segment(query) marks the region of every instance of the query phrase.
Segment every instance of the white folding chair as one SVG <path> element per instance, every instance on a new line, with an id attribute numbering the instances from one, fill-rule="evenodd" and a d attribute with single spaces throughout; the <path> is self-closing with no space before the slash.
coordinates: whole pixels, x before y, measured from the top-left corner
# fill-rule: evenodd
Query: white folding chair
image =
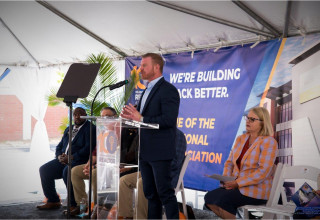
<path id="1" fill-rule="evenodd" d="M 256 206 L 254 205 L 248 205 L 240 207 L 241 208 L 243 209 L 244 219 L 249 219 L 249 209 L 252 210 L 259 210 L 259 208 L 264 207 L 270 207 L 278 203 L 279 197 L 278 197 L 275 195 L 277 186 L 280 179 L 280 176 L 282 171 L 283 165 L 282 163 L 277 163 L 279 164 L 273 166 L 276 166 L 275 170 L 273 174 L 273 180 L 271 189 L 268 201 L 265 206 L 263 205 Z"/>
<path id="2" fill-rule="evenodd" d="M 190 158 L 190 154 L 187 154 L 185 157 L 183 164 L 180 171 L 179 177 L 176 188 L 175 189 L 175 194 L 176 196 L 178 192 L 181 192 L 182 202 L 183 209 L 183 213 L 185 216 L 187 220 L 188 218 L 187 209 L 185 195 L 184 189 L 183 178 L 187 168 Z M 162 219 L 167 219 L 165 214 L 164 212 Z"/>
<path id="3" fill-rule="evenodd" d="M 274 190 L 274 196 L 271 202 L 268 201 L 267 206 L 253 206 L 253 208 L 263 212 L 264 214 L 263 219 L 278 219 L 291 218 L 293 215 L 296 207 L 293 202 L 288 202 L 286 198 L 286 194 L 283 185 L 285 181 L 290 180 L 297 180 L 299 179 L 305 181 L 310 180 L 316 182 L 318 176 L 320 172 L 320 169 L 315 167 L 299 165 L 300 166 L 293 166 L 283 165 L 278 182 L 275 184 L 276 186 Z M 279 206 L 278 201 L 281 195 L 283 204 Z M 296 186 L 297 189 L 301 186 Z"/>
<path id="4" fill-rule="evenodd" d="M 181 192 L 182 202 L 183 208 L 183 212 L 186 218 L 188 219 L 187 209 L 185 195 L 184 189 L 183 178 L 187 168 L 188 164 L 190 160 L 190 154 L 187 154 L 184 160 L 182 167 L 180 171 L 179 177 L 176 188 L 175 189 L 175 194 L 176 196 L 178 192 Z"/>

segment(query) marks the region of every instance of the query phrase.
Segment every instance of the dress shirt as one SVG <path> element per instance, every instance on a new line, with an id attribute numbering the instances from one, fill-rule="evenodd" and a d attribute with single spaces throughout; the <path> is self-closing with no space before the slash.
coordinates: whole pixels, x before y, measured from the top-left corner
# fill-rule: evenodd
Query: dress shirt
<path id="1" fill-rule="evenodd" d="M 149 83 L 147 86 L 147 87 L 141 100 L 140 114 L 142 114 L 142 113 L 144 106 L 149 94 L 150 94 L 151 91 L 154 86 L 163 76 L 161 76 L 155 79 L 150 82 Z"/>
<path id="2" fill-rule="evenodd" d="M 72 131 L 72 141 L 74 138 L 77 134 L 81 128 L 86 122 L 86 120 L 83 124 L 78 127 L 76 126 L 78 125 L 74 125 Z M 65 154 L 67 154 L 69 147 L 69 143 L 66 148 Z"/>

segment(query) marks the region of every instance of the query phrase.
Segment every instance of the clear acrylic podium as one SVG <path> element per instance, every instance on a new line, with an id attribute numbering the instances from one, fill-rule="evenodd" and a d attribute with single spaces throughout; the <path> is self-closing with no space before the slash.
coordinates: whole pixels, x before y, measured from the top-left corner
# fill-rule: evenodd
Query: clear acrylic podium
<path id="1" fill-rule="evenodd" d="M 96 202 L 98 206 L 97 215 L 98 219 L 118 219 L 118 205 L 119 179 L 121 143 L 122 128 L 134 128 L 138 129 L 138 135 L 140 135 L 140 129 L 159 129 L 159 124 L 149 124 L 120 118 L 104 117 L 96 117 L 97 139 L 97 201 Z M 140 146 L 140 140 L 138 145 Z M 128 165 L 129 168 L 132 165 Z"/>

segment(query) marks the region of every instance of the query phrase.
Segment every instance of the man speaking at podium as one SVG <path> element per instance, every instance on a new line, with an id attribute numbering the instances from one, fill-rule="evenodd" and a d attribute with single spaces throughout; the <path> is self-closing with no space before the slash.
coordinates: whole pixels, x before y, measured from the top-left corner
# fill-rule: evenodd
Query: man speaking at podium
<path id="1" fill-rule="evenodd" d="M 159 124 L 159 130 L 155 129 L 141 129 L 140 138 L 140 159 L 139 164 L 142 176 L 144 193 L 148 201 L 148 219 L 162 219 L 162 204 L 165 208 L 165 212 L 168 219 L 179 219 L 179 214 L 177 201 L 174 190 L 171 185 L 170 166 L 176 152 L 175 145 L 176 123 L 179 110 L 180 98 L 177 89 L 171 84 L 164 80 L 162 73 L 164 62 L 160 55 L 152 53 L 146 53 L 142 58 L 140 67 L 142 79 L 148 81 L 149 83 L 146 89 L 142 94 L 137 109 L 131 104 L 125 106 L 121 114 L 121 117 L 146 123 L 154 123 Z"/>

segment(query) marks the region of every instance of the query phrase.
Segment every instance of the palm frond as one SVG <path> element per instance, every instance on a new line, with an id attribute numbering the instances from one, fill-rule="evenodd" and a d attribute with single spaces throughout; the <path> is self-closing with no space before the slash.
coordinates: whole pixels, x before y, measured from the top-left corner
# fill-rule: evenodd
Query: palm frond
<path id="1" fill-rule="evenodd" d="M 49 94 L 46 98 L 48 102 L 48 105 L 51 106 L 57 106 L 61 104 L 62 102 L 63 104 L 63 100 L 62 98 L 58 98 L 56 95 L 52 94 L 50 96 Z"/>
<path id="2" fill-rule="evenodd" d="M 116 68 L 113 64 L 111 59 L 109 59 L 105 54 L 101 53 L 97 55 L 93 54 L 89 55 L 86 61 L 89 63 L 98 63 L 101 65 L 99 70 L 98 75 L 95 80 L 87 97 L 83 99 L 77 100 L 84 105 L 87 110 L 88 116 L 91 112 L 91 108 L 92 102 L 95 96 L 99 89 L 105 86 L 113 84 L 117 82 Z M 108 89 L 106 89 L 99 94 L 93 106 L 93 115 L 97 116 L 100 115 L 100 112 L 103 107 L 108 107 L 112 102 L 112 107 L 116 110 L 119 115 L 124 105 L 128 100 L 137 84 L 137 80 L 139 80 L 139 71 L 137 71 L 135 66 L 134 75 L 132 72 L 128 85 L 126 85 L 125 94 L 123 95 L 116 95 Z M 55 97 L 58 90 L 57 88 L 50 88 L 50 94 L 46 97 L 48 101 L 50 106 L 55 106 L 61 104 L 63 101 L 63 99 Z M 62 119 L 59 129 L 63 132 L 68 125 L 69 121 L 68 116 Z M 59 83 L 62 83 L 65 74 L 61 72 L 58 72 L 60 80 Z"/>
<path id="3" fill-rule="evenodd" d="M 68 116 L 62 118 L 59 128 L 60 133 L 61 132 L 62 135 L 63 133 L 69 124 L 69 120 Z"/>
<path id="4" fill-rule="evenodd" d="M 99 90 L 101 88 L 108 85 L 114 84 L 117 80 L 116 67 L 113 65 L 112 60 L 110 60 L 105 54 L 101 53 L 97 55 L 93 54 L 92 54 L 87 58 L 87 62 L 90 63 L 98 63 L 101 65 L 99 70 L 98 75 L 93 84 L 87 98 L 83 99 L 80 100 L 81 103 L 88 107 L 88 109 L 91 109 L 91 104 L 95 96 Z M 94 103 L 93 108 L 93 114 L 95 115 L 99 115 L 102 108 L 110 105 L 104 101 L 106 100 L 110 100 L 112 98 L 113 94 L 109 89 L 103 89 L 105 90 L 101 91 Z"/>
<path id="5" fill-rule="evenodd" d="M 97 55 L 92 54 L 88 57 L 87 62 L 90 63 L 98 63 L 101 65 L 99 71 L 98 76 L 95 80 L 87 98 L 87 99 L 92 101 L 98 90 L 104 86 L 110 85 L 115 83 L 117 80 L 116 67 L 113 65 L 112 60 L 109 59 L 105 54 L 101 53 Z M 106 100 L 113 94 L 107 89 L 106 89 L 99 94 L 100 98 L 102 96 L 104 100 Z"/>
<path id="6" fill-rule="evenodd" d="M 107 85 L 115 83 L 117 80 L 117 75 L 115 74 L 116 70 L 116 67 L 113 65 L 112 60 L 109 59 L 105 54 L 101 53 L 97 55 L 97 56 L 93 54 L 90 55 L 87 60 L 88 63 L 98 63 L 101 65 L 99 71 L 98 75 L 100 79 L 99 80 L 100 84 L 101 82 L 101 87 Z"/>
<path id="7" fill-rule="evenodd" d="M 46 100 L 48 101 L 48 105 L 51 106 L 56 106 L 63 103 L 63 98 L 59 98 L 56 96 L 58 89 L 57 87 L 54 87 L 49 89 L 49 95 L 46 95 Z M 59 77 L 57 81 L 60 85 L 61 84 L 64 78 L 65 74 L 65 73 L 58 71 L 57 73 Z"/>
<path id="8" fill-rule="evenodd" d="M 105 107 L 109 107 L 109 104 L 105 102 L 102 102 L 98 100 L 97 99 L 94 103 L 93 108 L 93 115 L 95 116 L 99 116 L 102 108 Z M 87 110 L 86 111 L 89 116 L 91 113 L 91 108 L 92 102 L 87 99 L 80 99 L 80 103 L 84 105 L 84 106 Z"/>
<path id="9" fill-rule="evenodd" d="M 123 98 L 118 98 L 120 99 L 115 99 L 113 103 L 113 106 L 116 111 L 118 115 L 120 114 L 122 110 L 124 105 L 124 101 Z"/>
<path id="10" fill-rule="evenodd" d="M 56 106 L 61 104 L 62 102 L 63 104 L 63 100 L 62 98 L 58 98 L 56 95 L 58 89 L 56 88 L 51 88 L 49 89 L 49 93 L 50 94 L 46 95 L 46 100 L 48 101 L 48 105 L 51 106 Z"/>

